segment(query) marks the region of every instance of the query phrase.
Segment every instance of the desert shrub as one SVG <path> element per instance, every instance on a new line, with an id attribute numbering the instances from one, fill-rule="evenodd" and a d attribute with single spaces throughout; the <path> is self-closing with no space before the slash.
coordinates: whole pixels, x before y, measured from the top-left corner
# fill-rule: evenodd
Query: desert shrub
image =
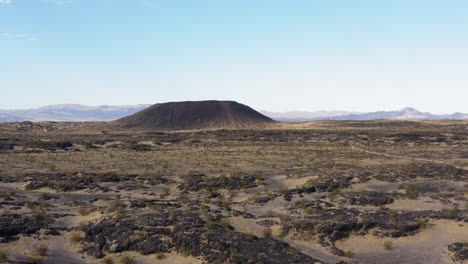
<path id="1" fill-rule="evenodd" d="M 452 208 L 442 208 L 441 212 L 442 211 L 444 213 L 451 215 L 455 215 L 460 209 L 456 206 Z"/>
<path id="2" fill-rule="evenodd" d="M 221 207 L 225 207 L 226 208 L 231 206 L 232 202 L 228 201 L 223 201 L 220 205 Z"/>
<path id="3" fill-rule="evenodd" d="M 4 261 L 8 260 L 8 253 L 5 251 L 0 251 L 0 261 Z"/>
<path id="4" fill-rule="evenodd" d="M 120 259 L 119 264 L 134 264 L 135 262 L 135 257 L 130 255 L 126 255 L 124 256 Z"/>
<path id="5" fill-rule="evenodd" d="M 205 228 L 210 230 L 214 228 L 214 226 L 213 222 L 209 221 L 205 224 Z"/>
<path id="6" fill-rule="evenodd" d="M 192 251 L 191 249 L 185 249 L 184 251 L 183 249 L 182 255 L 186 257 L 191 256 L 193 252 Z"/>
<path id="7" fill-rule="evenodd" d="M 71 244 L 77 244 L 81 243 L 84 238 L 84 236 L 82 232 L 78 231 L 71 231 L 69 235 L 69 239 Z"/>
<path id="8" fill-rule="evenodd" d="M 267 210 L 263 216 L 264 217 L 274 217 L 275 216 L 275 212 L 271 210 Z"/>
<path id="9" fill-rule="evenodd" d="M 161 206 L 159 204 L 153 203 L 149 205 L 149 208 L 153 210 L 157 210 L 161 209 Z"/>
<path id="10" fill-rule="evenodd" d="M 232 258 L 238 255 L 239 251 L 236 247 L 232 247 L 228 250 L 230 250 L 230 257 Z"/>
<path id="11" fill-rule="evenodd" d="M 429 227 L 429 221 L 426 219 L 420 219 L 419 221 L 418 219 L 418 224 L 420 229 L 425 229 Z"/>
<path id="12" fill-rule="evenodd" d="M 245 238 L 250 241 L 254 240 L 255 239 L 255 235 L 251 232 L 249 232 L 245 234 Z"/>
<path id="13" fill-rule="evenodd" d="M 166 258 L 166 255 L 163 253 L 161 252 L 156 254 L 156 259 L 161 260 Z"/>
<path id="14" fill-rule="evenodd" d="M 398 215 L 399 214 L 397 210 L 392 209 L 390 210 L 389 211 L 389 216 L 394 217 Z"/>
<path id="15" fill-rule="evenodd" d="M 181 194 L 178 198 L 178 200 L 182 202 L 183 203 L 185 203 L 189 201 L 190 200 L 188 196 L 185 194 Z"/>
<path id="16" fill-rule="evenodd" d="M 302 199 L 297 201 L 293 204 L 297 207 L 301 208 L 305 208 L 307 206 L 308 200 L 306 199 Z"/>
<path id="17" fill-rule="evenodd" d="M 248 198 L 251 200 L 255 202 L 255 203 L 259 203 L 260 202 L 262 197 L 261 196 L 261 195 L 257 193 Z"/>
<path id="18" fill-rule="evenodd" d="M 272 235 L 272 229 L 268 227 L 266 227 L 263 231 L 262 233 L 264 238 L 270 238 Z"/>
<path id="19" fill-rule="evenodd" d="M 120 196 L 119 197 L 118 195 L 116 199 L 112 201 L 113 206 L 120 207 L 126 206 L 125 205 L 125 204 L 123 200 L 122 200 Z"/>
<path id="20" fill-rule="evenodd" d="M 89 212 L 87 209 L 83 208 L 82 207 L 79 211 L 79 214 L 82 216 L 86 216 L 90 213 Z"/>
<path id="21" fill-rule="evenodd" d="M 44 263 L 44 258 L 39 256 L 28 256 L 27 258 L 27 262 L 35 264 Z"/>
<path id="22" fill-rule="evenodd" d="M 49 193 L 44 192 L 40 194 L 40 198 L 43 199 L 49 199 L 51 197 Z"/>
<path id="23" fill-rule="evenodd" d="M 420 196 L 419 195 L 417 191 L 417 186 L 413 184 L 411 185 L 409 185 L 405 187 L 406 194 L 409 199 L 416 199 Z"/>
<path id="24" fill-rule="evenodd" d="M 285 185 L 282 185 L 278 187 L 277 191 L 281 193 L 283 193 L 287 192 L 289 188 Z"/>
<path id="25" fill-rule="evenodd" d="M 126 217 L 128 212 L 125 208 L 121 207 L 122 208 L 119 208 L 116 212 L 114 216 L 114 218 L 118 220 L 118 219 L 122 219 Z"/>
<path id="26" fill-rule="evenodd" d="M 34 249 L 35 254 L 36 254 L 43 257 L 44 256 L 46 256 L 49 249 L 49 246 L 46 244 L 39 244 L 41 245 L 37 245 Z"/>
<path id="27" fill-rule="evenodd" d="M 385 241 L 384 244 L 384 249 L 387 250 L 391 250 L 393 247 L 392 241 Z"/>
<path id="28" fill-rule="evenodd" d="M 231 225 L 231 221 L 229 220 L 230 219 L 224 218 L 220 220 L 220 224 L 224 227 L 230 227 Z"/>
<path id="29" fill-rule="evenodd" d="M 202 201 L 202 202 L 206 204 L 211 202 L 211 198 L 209 197 L 204 197 Z"/>
<path id="30" fill-rule="evenodd" d="M 349 250 L 345 252 L 345 257 L 352 258 L 356 253 L 354 251 L 350 250 Z"/>
<path id="31" fill-rule="evenodd" d="M 290 221 L 290 216 L 289 216 L 285 214 L 281 214 L 277 216 L 279 217 L 279 218 L 282 223 L 286 223 Z"/>
<path id="32" fill-rule="evenodd" d="M 104 264 L 112 264 L 114 263 L 113 259 L 109 257 L 104 257 L 106 258 L 103 258 L 101 262 Z"/>
<path id="33" fill-rule="evenodd" d="M 301 251 L 300 249 L 296 247 L 291 246 L 289 247 L 288 247 L 286 251 L 290 254 L 293 255 L 298 255 L 302 252 Z"/>
<path id="34" fill-rule="evenodd" d="M 36 208 L 37 204 L 36 206 L 36 203 L 32 202 L 28 202 L 24 205 L 29 209 L 32 210 Z"/>

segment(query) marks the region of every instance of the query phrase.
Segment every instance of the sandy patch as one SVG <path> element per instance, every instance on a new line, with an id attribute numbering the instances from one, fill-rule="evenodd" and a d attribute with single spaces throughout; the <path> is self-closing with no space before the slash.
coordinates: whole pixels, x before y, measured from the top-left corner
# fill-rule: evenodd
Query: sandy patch
<path id="1" fill-rule="evenodd" d="M 391 263 L 432 264 L 452 263 L 451 259 L 444 253 L 446 245 L 456 242 L 465 240 L 468 236 L 468 226 L 449 220 L 438 220 L 436 221 L 431 221 L 431 226 L 414 236 L 395 238 L 379 238 L 370 234 L 363 236 L 358 236 L 354 235 L 347 239 L 336 243 L 337 247 L 345 251 L 350 250 L 356 253 L 353 259 L 363 263 Z M 392 250 L 385 250 L 383 245 L 385 241 L 391 241 L 392 245 Z"/>

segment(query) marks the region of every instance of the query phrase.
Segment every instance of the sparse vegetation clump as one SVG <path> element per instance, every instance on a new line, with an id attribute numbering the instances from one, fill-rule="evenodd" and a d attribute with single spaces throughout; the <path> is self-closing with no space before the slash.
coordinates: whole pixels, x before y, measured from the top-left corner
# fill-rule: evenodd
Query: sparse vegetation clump
<path id="1" fill-rule="evenodd" d="M 73 231 L 69 233 L 69 239 L 70 243 L 74 245 L 78 244 L 82 242 L 84 238 L 84 236 L 83 232 L 79 231 Z"/>
<path id="2" fill-rule="evenodd" d="M 159 260 L 165 259 L 167 257 L 164 253 L 160 252 L 156 254 L 156 259 Z"/>
<path id="3" fill-rule="evenodd" d="M 46 244 L 40 244 L 36 246 L 35 245 L 34 252 L 34 253 L 42 257 L 46 256 L 49 250 L 49 246 Z"/>
<path id="4" fill-rule="evenodd" d="M 112 264 L 114 263 L 113 259 L 109 257 L 104 257 L 106 258 L 103 258 L 101 262 L 104 264 Z"/>
<path id="5" fill-rule="evenodd" d="M 91 212 L 85 208 L 81 208 L 79 211 L 79 214 L 82 216 L 86 216 Z"/>
<path id="6" fill-rule="evenodd" d="M 40 264 L 45 262 L 45 258 L 40 256 L 27 256 L 27 261 L 34 264 Z"/>
<path id="7" fill-rule="evenodd" d="M 2 250 L 1 252 L 0 250 L 0 261 L 4 261 L 8 260 L 9 255 L 8 254 L 7 252 Z"/>
<path id="8" fill-rule="evenodd" d="M 266 227 L 263 231 L 262 233 L 264 238 L 270 238 L 272 235 L 272 229 L 270 227 Z"/>
<path id="9" fill-rule="evenodd" d="M 354 257 L 356 253 L 355 252 L 351 250 L 347 250 L 345 253 L 345 257 L 352 258 Z"/>
<path id="10" fill-rule="evenodd" d="M 119 264 L 135 264 L 136 262 L 135 257 L 131 255 L 125 255 L 119 260 Z"/>
<path id="11" fill-rule="evenodd" d="M 250 241 L 254 240 L 256 237 L 252 232 L 249 232 L 245 234 L 245 238 Z"/>
<path id="12" fill-rule="evenodd" d="M 392 241 L 388 241 L 390 240 L 384 242 L 384 249 L 387 250 L 391 250 L 393 249 L 393 245 Z"/>

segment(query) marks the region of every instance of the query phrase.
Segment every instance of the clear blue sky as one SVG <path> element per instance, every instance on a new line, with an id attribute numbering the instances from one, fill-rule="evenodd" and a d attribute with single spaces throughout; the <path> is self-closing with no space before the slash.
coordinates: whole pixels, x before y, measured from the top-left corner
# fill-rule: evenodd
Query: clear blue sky
<path id="1" fill-rule="evenodd" d="M 357 111 L 392 110 L 410 106 L 433 113 L 468 112 L 468 0 L 238 0 L 232 1 L 212 0 L 0 0 L 0 108 L 29 108 L 51 104 L 76 103 L 91 105 L 153 103 L 171 101 L 213 99 L 231 99 L 250 105 L 255 108 L 276 111 L 334 109 Z"/>

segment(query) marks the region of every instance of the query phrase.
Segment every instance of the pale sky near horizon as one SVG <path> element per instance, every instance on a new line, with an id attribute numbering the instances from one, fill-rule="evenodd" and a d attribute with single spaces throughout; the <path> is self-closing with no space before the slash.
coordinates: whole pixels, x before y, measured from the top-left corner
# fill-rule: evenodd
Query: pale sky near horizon
<path id="1" fill-rule="evenodd" d="M 396 110 L 409 106 L 419 110 L 436 114 L 468 111 L 468 0 L 282 0 L 240 0 L 236 1 L 190 0 L 0 0 L 0 109 L 30 108 L 53 104 L 122 105 L 205 99 L 235 100 L 258 109 L 274 111 L 289 111 L 342 110 L 366 112 L 380 110 Z"/>

